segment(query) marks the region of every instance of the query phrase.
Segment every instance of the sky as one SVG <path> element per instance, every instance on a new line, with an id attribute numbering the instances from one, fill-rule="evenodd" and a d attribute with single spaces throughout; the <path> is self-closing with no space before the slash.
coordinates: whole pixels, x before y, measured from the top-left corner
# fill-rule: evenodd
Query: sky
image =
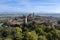
<path id="1" fill-rule="evenodd" d="M 0 12 L 42 12 L 55 13 L 60 13 L 60 0 L 0 0 Z"/>

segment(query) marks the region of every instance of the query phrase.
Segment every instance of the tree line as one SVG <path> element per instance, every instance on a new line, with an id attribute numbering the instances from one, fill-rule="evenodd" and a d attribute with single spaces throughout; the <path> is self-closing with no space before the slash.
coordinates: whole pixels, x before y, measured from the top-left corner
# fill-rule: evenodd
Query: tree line
<path id="1" fill-rule="evenodd" d="M 10 26 L 0 27 L 0 40 L 60 40 L 60 29 L 59 29 L 54 26 L 49 25 L 47 26 L 43 24 L 39 25 L 35 23 L 33 24 L 28 24 L 30 23 L 27 24 L 22 27 L 17 26 L 15 27 Z"/>

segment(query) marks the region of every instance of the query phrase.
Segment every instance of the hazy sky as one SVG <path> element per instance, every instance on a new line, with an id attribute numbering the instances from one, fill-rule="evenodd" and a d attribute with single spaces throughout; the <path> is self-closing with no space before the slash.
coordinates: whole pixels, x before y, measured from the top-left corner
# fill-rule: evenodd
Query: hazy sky
<path id="1" fill-rule="evenodd" d="M 0 0 L 0 12 L 53 12 L 60 13 L 60 0 Z"/>

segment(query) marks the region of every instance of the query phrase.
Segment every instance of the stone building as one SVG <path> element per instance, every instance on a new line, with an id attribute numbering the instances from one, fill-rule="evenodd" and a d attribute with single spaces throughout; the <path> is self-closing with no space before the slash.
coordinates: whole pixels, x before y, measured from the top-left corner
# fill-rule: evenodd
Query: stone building
<path id="1" fill-rule="evenodd" d="M 20 16 L 16 18 L 14 18 L 9 20 L 4 23 L 6 25 L 19 25 L 19 26 L 23 24 L 27 24 L 28 22 L 31 23 L 34 21 L 38 24 L 43 24 L 50 25 L 54 26 L 52 25 L 57 25 L 57 20 L 45 17 L 37 17 L 33 14 L 35 13 L 31 14 L 27 15 L 29 16 L 22 15 L 24 16 Z"/>

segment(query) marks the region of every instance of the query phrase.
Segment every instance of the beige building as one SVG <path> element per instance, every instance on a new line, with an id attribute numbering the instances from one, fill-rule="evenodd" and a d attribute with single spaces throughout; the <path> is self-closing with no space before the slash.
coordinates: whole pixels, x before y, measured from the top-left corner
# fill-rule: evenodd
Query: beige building
<path id="1" fill-rule="evenodd" d="M 21 25 L 25 23 L 26 25 L 28 21 L 30 24 L 33 20 L 34 21 L 38 24 L 44 24 L 42 23 L 49 25 L 56 25 L 57 24 L 57 20 L 48 18 L 46 17 L 38 17 L 34 16 L 34 12 L 33 14 L 29 14 L 28 16 L 20 16 L 13 19 L 8 20 L 5 24 L 10 25 Z"/>

